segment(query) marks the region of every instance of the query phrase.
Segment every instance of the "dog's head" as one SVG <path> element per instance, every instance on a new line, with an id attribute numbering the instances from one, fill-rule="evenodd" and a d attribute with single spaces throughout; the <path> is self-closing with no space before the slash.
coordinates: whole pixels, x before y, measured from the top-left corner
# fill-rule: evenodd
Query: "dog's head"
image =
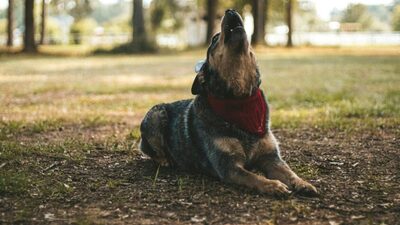
<path id="1" fill-rule="evenodd" d="M 254 54 L 249 44 L 243 24 L 243 20 L 236 11 L 230 9 L 225 12 L 221 25 L 221 32 L 217 34 L 213 37 L 207 52 L 207 59 L 197 75 L 192 87 L 192 93 L 196 95 L 198 94 L 209 93 L 221 98 L 242 97 L 246 97 L 252 95 L 253 91 L 259 86 L 259 75 Z"/>

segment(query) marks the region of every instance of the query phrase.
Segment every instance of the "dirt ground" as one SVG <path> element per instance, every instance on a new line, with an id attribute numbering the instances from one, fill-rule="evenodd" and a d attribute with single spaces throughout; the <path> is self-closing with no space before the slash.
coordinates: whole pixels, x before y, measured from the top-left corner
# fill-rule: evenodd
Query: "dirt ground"
<path id="1" fill-rule="evenodd" d="M 0 54 L 0 224 L 305 224 L 388 224 L 400 224 L 400 63 L 400 47 L 379 47 L 297 48 L 292 49 L 264 48 L 257 50 L 257 59 L 262 76 L 262 85 L 271 107 L 272 129 L 280 142 L 283 157 L 300 176 L 314 184 L 320 192 L 320 196 L 315 198 L 296 196 L 280 199 L 221 182 L 211 177 L 158 167 L 139 153 L 137 146 L 139 137 L 138 126 L 145 113 L 155 104 L 193 97 L 189 91 L 194 78 L 193 65 L 205 57 L 206 48 L 177 54 L 88 56 L 16 55 Z"/>
<path id="2" fill-rule="evenodd" d="M 197 174 L 193 174 L 166 168 L 159 168 L 138 152 L 136 140 L 132 140 L 131 147 L 121 147 L 118 151 L 102 146 L 89 149 L 84 158 L 77 161 L 46 154 L 38 154 L 20 161 L 10 161 L 1 165 L 2 169 L 13 168 L 30 169 L 38 180 L 51 180 L 64 186 L 68 191 L 61 195 L 49 193 L 46 198 L 32 190 L 24 196 L 10 194 L 0 195 L 0 223 L 21 224 L 201 224 L 385 224 L 399 224 L 400 218 L 400 157 L 399 150 L 400 144 L 399 133 L 396 127 L 385 127 L 381 129 L 350 133 L 333 129 L 323 130 L 317 128 L 297 129 L 279 129 L 274 131 L 280 143 L 283 157 L 296 172 L 315 185 L 320 190 L 320 197 L 314 198 L 291 196 L 286 199 L 278 199 L 271 196 L 264 195 L 236 186 L 222 183 L 215 179 Z M 75 128 L 67 128 L 34 138 L 54 140 L 76 132 Z M 120 125 L 111 132 L 118 133 L 123 137 L 130 128 L 126 125 Z M 89 131 L 92 138 L 110 130 L 100 127 Z"/>

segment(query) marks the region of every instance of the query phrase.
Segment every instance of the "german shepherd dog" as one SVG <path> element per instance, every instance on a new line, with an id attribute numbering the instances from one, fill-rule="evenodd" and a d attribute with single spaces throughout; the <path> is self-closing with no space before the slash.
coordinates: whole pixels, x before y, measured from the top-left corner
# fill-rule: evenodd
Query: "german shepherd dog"
<path id="1" fill-rule="evenodd" d="M 242 19 L 236 11 L 230 9 L 225 12 L 221 26 L 221 32 L 214 36 L 207 52 L 207 58 L 197 75 L 192 86 L 192 93 L 197 96 L 193 99 L 179 101 L 168 104 L 160 104 L 153 107 L 146 115 L 142 122 L 140 127 L 142 138 L 140 146 L 142 152 L 149 156 L 157 163 L 163 166 L 173 166 L 184 170 L 201 172 L 217 177 L 223 181 L 245 186 L 257 190 L 262 193 L 284 196 L 293 192 L 308 195 L 316 195 L 317 191 L 315 187 L 297 176 L 281 158 L 277 142 L 269 127 L 269 112 L 267 103 L 262 92 L 259 88 L 261 81 L 254 54 L 248 42 Z"/>

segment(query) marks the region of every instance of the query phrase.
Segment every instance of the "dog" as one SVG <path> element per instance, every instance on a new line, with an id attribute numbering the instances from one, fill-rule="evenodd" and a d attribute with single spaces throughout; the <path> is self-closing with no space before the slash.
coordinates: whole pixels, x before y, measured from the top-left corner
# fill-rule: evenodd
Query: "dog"
<path id="1" fill-rule="evenodd" d="M 197 95 L 194 99 L 178 101 L 173 103 L 156 105 L 146 114 L 140 126 L 141 138 L 140 148 L 142 152 L 150 157 L 157 163 L 163 166 L 173 166 L 185 170 L 202 172 L 218 178 L 225 182 L 241 185 L 264 193 L 281 196 L 285 196 L 293 192 L 308 195 L 317 195 L 317 188 L 297 176 L 281 158 L 278 144 L 269 127 L 269 109 L 263 93 L 259 87 L 261 82 L 255 56 L 248 41 L 243 25 L 243 20 L 235 10 L 228 9 L 225 13 L 221 23 L 221 32 L 215 35 L 207 51 L 207 57 L 192 85 L 192 94 Z"/>

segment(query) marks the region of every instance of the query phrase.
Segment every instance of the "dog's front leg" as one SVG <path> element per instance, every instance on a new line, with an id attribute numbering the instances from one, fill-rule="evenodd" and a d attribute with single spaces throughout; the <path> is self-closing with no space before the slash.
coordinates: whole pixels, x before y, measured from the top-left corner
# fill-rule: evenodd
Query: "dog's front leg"
<path id="1" fill-rule="evenodd" d="M 318 191 L 314 186 L 297 176 L 296 172 L 293 172 L 286 162 L 281 159 L 279 151 L 279 147 L 272 133 L 271 133 L 260 143 L 260 149 L 262 153 L 257 158 L 257 168 L 262 172 L 270 179 L 274 179 L 279 180 L 284 183 L 291 188 L 293 188 L 295 192 L 306 195 L 313 196 L 318 195 Z"/>
<path id="2" fill-rule="evenodd" d="M 258 190 L 258 192 L 281 196 L 289 194 L 288 187 L 283 183 L 278 180 L 270 180 L 264 177 L 249 171 L 244 168 L 244 164 L 246 157 L 240 143 L 236 139 L 226 138 L 222 138 L 214 140 L 214 144 L 209 150 L 209 159 L 212 164 L 214 170 L 221 180 L 227 182 L 245 186 L 249 188 Z"/>
<path id="3" fill-rule="evenodd" d="M 268 178 L 272 179 L 276 179 L 281 181 L 290 187 L 293 188 L 296 193 L 298 193 L 309 196 L 314 196 L 318 194 L 317 190 L 314 186 L 297 176 L 297 174 L 293 172 L 287 164 L 287 163 L 280 159 L 281 158 L 276 158 L 276 159 L 265 162 L 263 168 L 262 166 L 262 170 Z"/>
<path id="4" fill-rule="evenodd" d="M 228 168 L 227 175 L 221 178 L 226 182 L 238 184 L 249 188 L 258 190 L 259 192 L 274 195 L 280 196 L 284 196 L 290 194 L 287 185 L 278 180 L 271 180 L 264 177 L 251 172 L 247 170 L 240 164 L 236 164 Z"/>

